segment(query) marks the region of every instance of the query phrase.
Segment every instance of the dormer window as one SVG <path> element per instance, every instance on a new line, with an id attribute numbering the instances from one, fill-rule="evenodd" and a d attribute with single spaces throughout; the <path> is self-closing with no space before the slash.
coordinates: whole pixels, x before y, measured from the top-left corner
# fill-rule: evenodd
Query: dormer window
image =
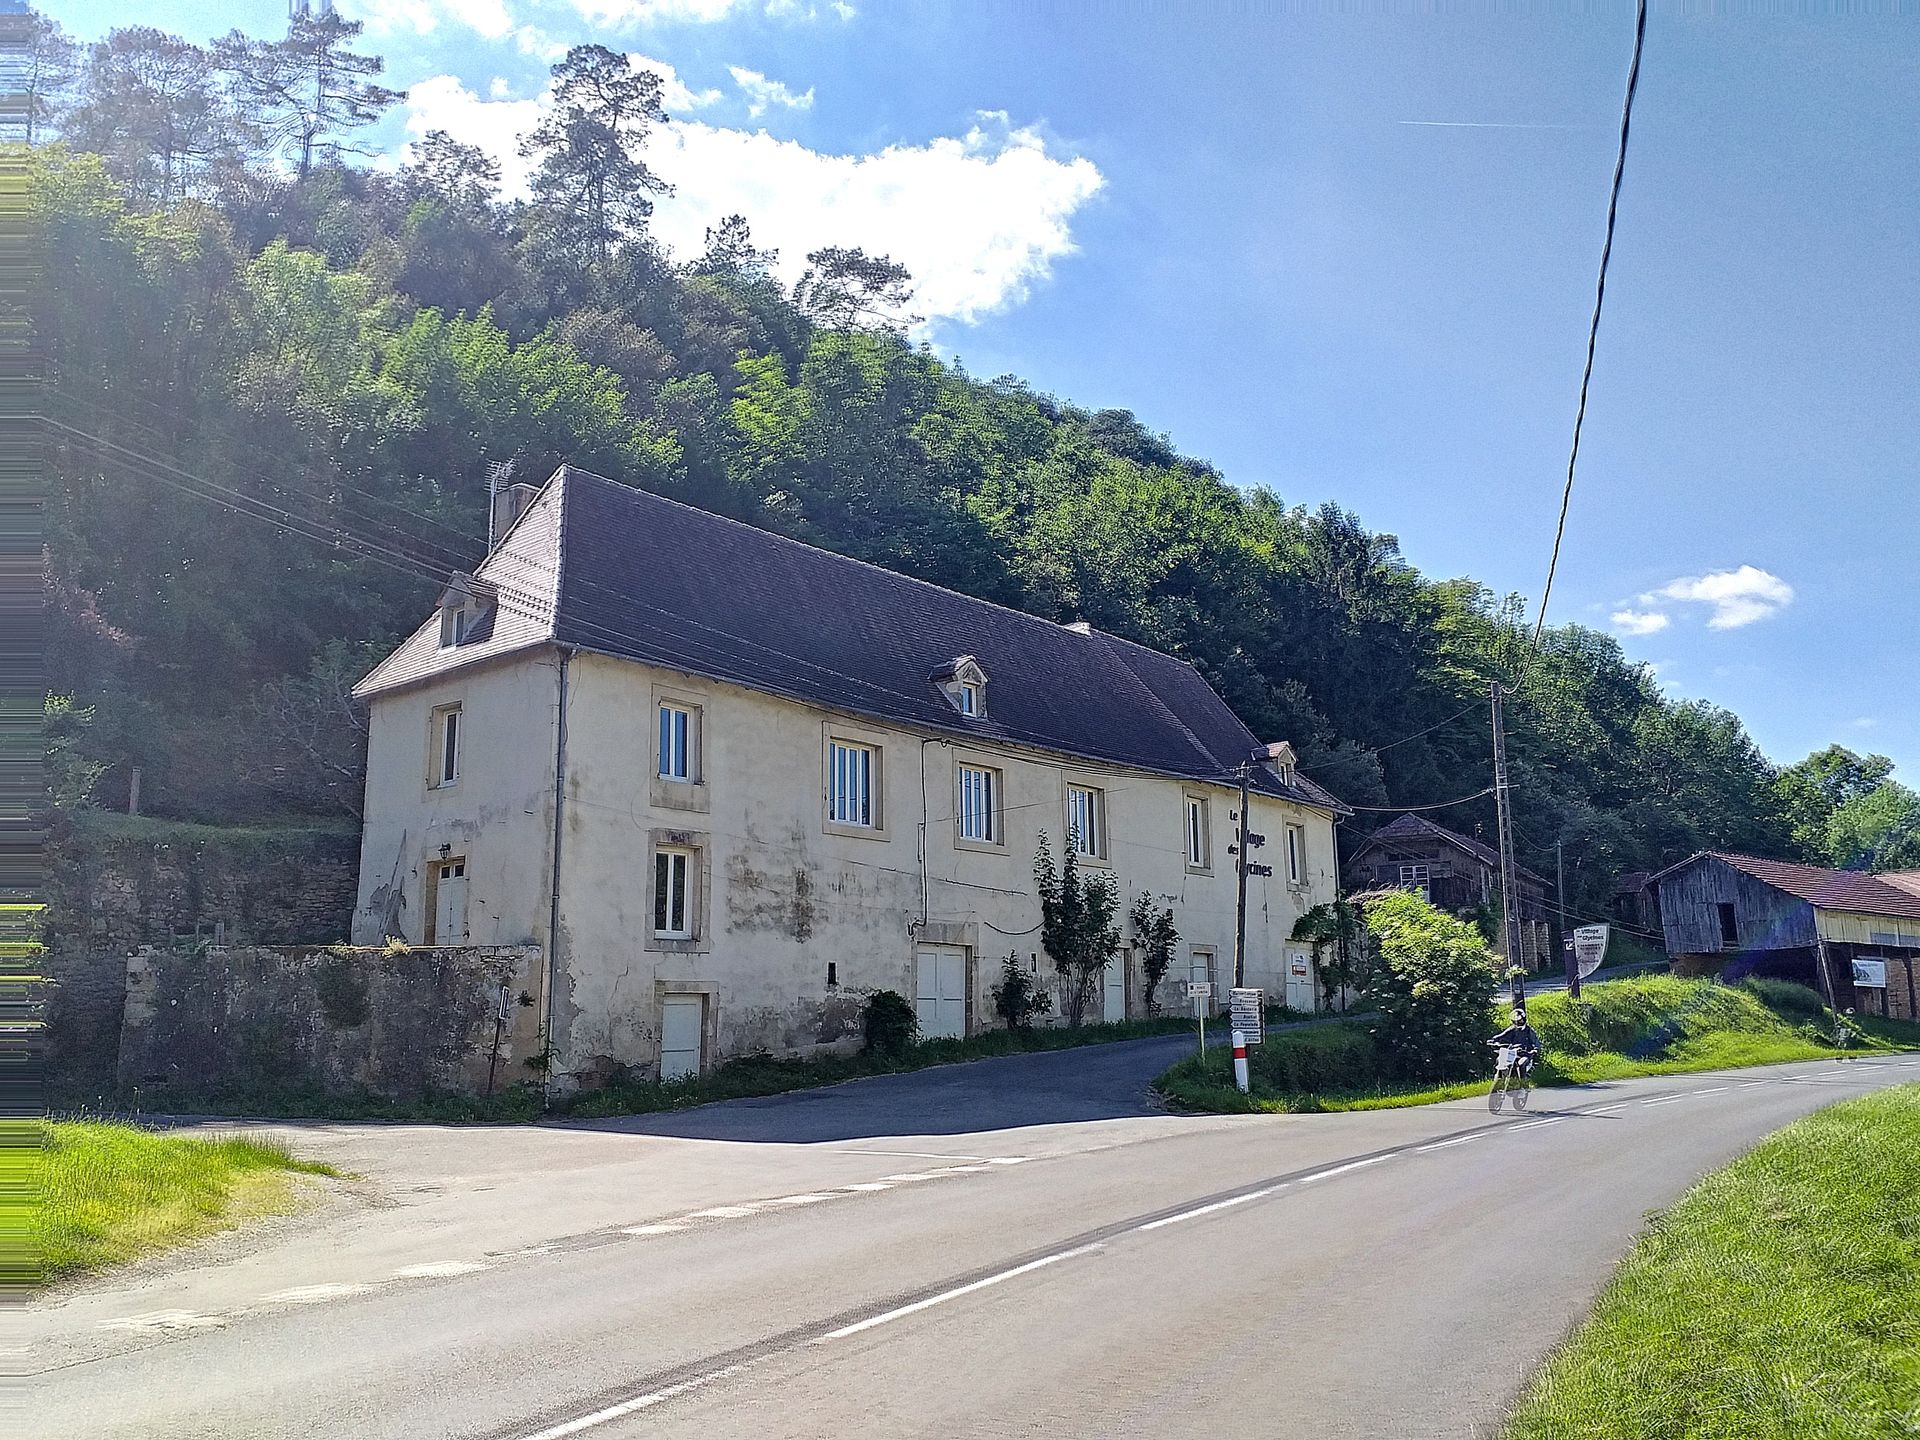
<path id="1" fill-rule="evenodd" d="M 438 602 L 439 624 L 438 648 L 447 649 L 490 638 L 495 610 L 495 595 L 491 588 L 465 575 L 456 575 L 445 588 Z"/>
<path id="2" fill-rule="evenodd" d="M 987 713 L 987 676 L 977 659 L 970 655 L 962 655 L 935 670 L 929 677 L 940 689 L 957 712 L 967 719 L 983 719 Z"/>

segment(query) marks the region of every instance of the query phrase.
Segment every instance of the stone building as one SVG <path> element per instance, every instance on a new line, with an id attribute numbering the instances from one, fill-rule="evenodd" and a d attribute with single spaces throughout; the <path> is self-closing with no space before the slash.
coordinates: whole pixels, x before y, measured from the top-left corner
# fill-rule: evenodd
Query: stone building
<path id="1" fill-rule="evenodd" d="M 853 1039 L 867 994 L 891 988 L 913 999 L 926 1035 L 968 1034 L 997 1024 L 988 995 L 1009 957 L 1051 984 L 1033 875 L 1036 847 L 1073 845 L 1083 868 L 1113 874 L 1124 910 L 1142 890 L 1173 912 L 1181 950 L 1158 1000 L 1173 1007 L 1190 976 L 1211 979 L 1221 1000 L 1233 977 L 1237 771 L 1260 746 L 1190 664 L 1082 625 L 1062 625 L 939 588 L 567 467 L 541 488 L 515 487 L 510 525 L 478 572 L 448 584 L 437 613 L 359 684 L 372 724 L 355 940 L 544 946 L 543 1010 L 558 1076 L 585 1083 L 615 1067 L 674 1076 L 753 1050 L 789 1054 Z M 1274 764 L 1251 767 L 1250 826 L 1266 840 L 1248 890 L 1248 983 L 1309 1005 L 1313 982 L 1287 939 L 1299 914 L 1336 896 L 1335 798 L 1294 770 L 1284 747 Z M 1138 953 L 1131 944 L 1106 976 L 1095 1019 L 1147 1013 Z"/>

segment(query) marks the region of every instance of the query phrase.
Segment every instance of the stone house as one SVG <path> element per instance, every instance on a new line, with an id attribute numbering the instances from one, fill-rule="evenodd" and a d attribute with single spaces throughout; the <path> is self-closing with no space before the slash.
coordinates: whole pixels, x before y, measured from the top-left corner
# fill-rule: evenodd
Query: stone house
<path id="1" fill-rule="evenodd" d="M 1346 888 L 1354 893 L 1396 887 L 1415 891 L 1442 910 L 1469 920 L 1498 904 L 1500 854 L 1494 847 L 1413 813 L 1403 813 L 1371 834 L 1349 857 L 1343 869 Z M 1528 970 L 1540 970 L 1552 959 L 1549 888 L 1544 876 L 1516 864 L 1518 950 L 1521 962 Z"/>
<path id="2" fill-rule="evenodd" d="M 867 994 L 893 988 L 914 1000 L 924 1034 L 960 1036 L 996 1025 L 989 993 L 1010 957 L 1051 984 L 1033 875 L 1036 847 L 1073 845 L 1083 868 L 1113 875 L 1124 910 L 1142 890 L 1173 912 L 1182 943 L 1158 1002 L 1176 1008 L 1190 976 L 1211 980 L 1221 1002 L 1233 978 L 1237 772 L 1257 740 L 1189 664 L 1085 626 L 1056 624 L 853 560 L 567 467 L 542 487 L 514 486 L 503 535 L 476 573 L 448 584 L 435 614 L 357 686 L 372 716 L 356 940 L 544 946 L 543 1009 L 558 1083 L 588 1083 L 616 1067 L 671 1077 L 747 1052 L 797 1053 L 855 1038 Z M 1299 914 L 1336 896 L 1335 798 L 1294 770 L 1286 749 L 1272 765 L 1252 767 L 1250 826 L 1267 839 L 1248 887 L 1247 982 L 1295 1003 L 1311 1004 L 1311 970 L 1288 938 Z M 1096 1019 L 1147 1014 L 1138 950 L 1129 944 L 1096 1000 Z"/>

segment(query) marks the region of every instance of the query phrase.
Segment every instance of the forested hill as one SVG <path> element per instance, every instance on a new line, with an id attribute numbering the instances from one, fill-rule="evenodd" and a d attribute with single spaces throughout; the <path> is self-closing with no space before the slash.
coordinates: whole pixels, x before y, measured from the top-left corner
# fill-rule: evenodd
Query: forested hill
<path id="1" fill-rule="evenodd" d="M 538 481 L 562 460 L 1042 616 L 1083 620 L 1193 660 L 1260 736 L 1293 739 L 1314 777 L 1359 806 L 1433 803 L 1484 790 L 1490 779 L 1486 685 L 1515 674 L 1527 646 L 1515 609 L 1470 580 L 1427 580 L 1353 514 L 1241 489 L 1122 410 L 1083 410 L 1013 377 L 979 380 L 905 340 L 912 277 L 849 235 L 785 288 L 742 217 L 714 216 L 704 254 L 671 257 L 649 238 L 648 130 L 662 120 L 659 80 L 592 46 L 555 66 L 557 109 L 524 143 L 537 166 L 531 198 L 505 203 L 486 155 L 436 132 L 395 172 L 353 160 L 354 133 L 395 102 L 352 25 L 326 16 L 275 42 L 233 34 L 207 48 L 148 29 L 124 29 L 83 52 L 42 22 L 34 83 L 31 193 L 48 268 L 34 319 L 45 364 L 49 449 L 49 708 L 56 804 L 122 806 L 137 765 L 147 812 L 226 823 L 357 810 L 362 722 L 345 690 L 483 550 L 488 466 Z M 1727 711 L 1669 700 L 1604 634 L 1554 628 L 1510 709 L 1522 861 L 1546 870 L 1563 839 L 1579 908 L 1596 911 L 1617 871 L 1654 866 L 1705 845 L 1821 857 L 1839 821 L 1870 801 L 1915 829 L 1881 762 L 1834 751 L 1781 776 Z M 1887 859 L 1888 828 L 1870 817 L 1844 859 Z M 1491 831 L 1490 801 L 1435 812 L 1446 824 Z"/>

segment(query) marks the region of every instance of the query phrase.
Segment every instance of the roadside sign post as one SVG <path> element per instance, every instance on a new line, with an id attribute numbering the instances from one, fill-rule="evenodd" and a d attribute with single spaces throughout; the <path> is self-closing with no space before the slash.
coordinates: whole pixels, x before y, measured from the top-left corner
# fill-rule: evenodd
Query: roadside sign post
<path id="1" fill-rule="evenodd" d="M 1250 1093 L 1250 1076 L 1247 1047 L 1262 1042 L 1264 1027 L 1263 991 L 1258 988 L 1236 987 L 1230 991 L 1231 1041 L 1235 1083 L 1241 1093 Z"/>
<path id="2" fill-rule="evenodd" d="M 1198 1052 L 1204 1059 L 1205 1049 L 1205 1028 L 1206 1006 L 1211 997 L 1212 989 L 1211 982 L 1189 980 L 1188 985 L 1188 996 L 1193 1004 L 1198 1026 Z"/>
<path id="3" fill-rule="evenodd" d="M 1575 963 L 1574 974 L 1582 980 L 1599 968 L 1604 961 L 1610 937 L 1610 926 L 1601 924 L 1577 927 L 1574 931 L 1572 941 Z"/>
<path id="4" fill-rule="evenodd" d="M 1237 1089 L 1243 1094 L 1250 1093 L 1250 1082 L 1246 1043 L 1247 1037 L 1240 1029 L 1236 1028 L 1231 1031 L 1233 1069 Z"/>

